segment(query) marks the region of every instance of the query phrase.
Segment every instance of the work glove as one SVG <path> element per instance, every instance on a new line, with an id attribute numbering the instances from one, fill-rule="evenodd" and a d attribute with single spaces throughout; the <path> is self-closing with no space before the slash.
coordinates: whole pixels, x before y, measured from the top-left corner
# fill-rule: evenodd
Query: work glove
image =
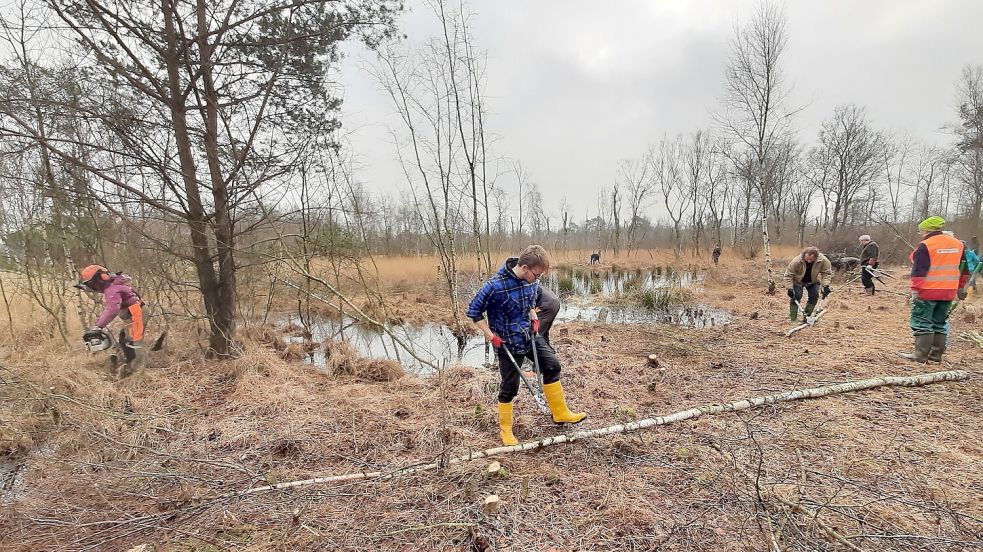
<path id="1" fill-rule="evenodd" d="M 794 300 L 795 298 L 794 288 L 789 288 L 788 290 L 787 288 L 787 293 L 788 297 Z"/>
<path id="2" fill-rule="evenodd" d="M 967 298 L 968 294 L 966 288 L 959 288 L 957 292 L 957 296 L 959 300 L 964 300 Z"/>
<path id="3" fill-rule="evenodd" d="M 497 335 L 493 334 L 490 340 L 491 344 L 495 347 L 500 347 L 503 343 L 502 339 Z"/>
<path id="4" fill-rule="evenodd" d="M 826 299 L 831 292 L 832 291 L 830 287 L 828 286 L 823 286 L 821 294 L 821 298 Z"/>
<path id="5" fill-rule="evenodd" d="M 533 334 L 537 334 L 539 333 L 540 325 L 541 321 L 537 318 L 538 319 L 532 319 L 531 324 Z"/>

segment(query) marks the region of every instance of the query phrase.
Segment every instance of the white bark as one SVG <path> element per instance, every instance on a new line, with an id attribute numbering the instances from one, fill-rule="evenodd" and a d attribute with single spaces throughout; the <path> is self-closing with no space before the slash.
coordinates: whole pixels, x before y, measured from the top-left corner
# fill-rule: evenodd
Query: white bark
<path id="1" fill-rule="evenodd" d="M 812 325 L 820 319 L 828 310 L 823 310 L 816 314 L 813 324 L 803 323 L 788 330 L 785 334 L 786 337 L 790 336 L 794 333 L 804 328 Z"/>
<path id="2" fill-rule="evenodd" d="M 511 446 L 501 446 L 456 457 L 441 457 L 437 461 L 384 471 L 361 472 L 286 482 L 252 488 L 228 495 L 232 497 L 313 485 L 372 479 L 388 479 L 419 472 L 439 469 L 447 466 L 510 453 L 533 450 L 563 443 L 570 443 L 584 439 L 618 434 L 697 418 L 706 415 L 740 411 L 760 406 L 890 386 L 912 387 L 947 381 L 961 381 L 969 379 L 969 372 L 960 370 L 929 373 L 909 377 L 887 376 L 806 389 L 795 390 L 773 395 L 744 399 L 724 404 L 710 404 L 655 418 L 649 418 L 626 424 L 621 424 L 548 437 L 543 439 Z"/>

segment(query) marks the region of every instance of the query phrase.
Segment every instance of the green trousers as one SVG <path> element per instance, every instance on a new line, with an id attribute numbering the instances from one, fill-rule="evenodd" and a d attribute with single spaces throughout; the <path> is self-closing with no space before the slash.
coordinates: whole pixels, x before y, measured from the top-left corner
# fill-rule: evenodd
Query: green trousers
<path id="1" fill-rule="evenodd" d="M 913 299 L 910 318 L 910 326 L 914 335 L 937 334 L 946 334 L 946 325 L 952 301 L 935 301 L 929 300 Z"/>

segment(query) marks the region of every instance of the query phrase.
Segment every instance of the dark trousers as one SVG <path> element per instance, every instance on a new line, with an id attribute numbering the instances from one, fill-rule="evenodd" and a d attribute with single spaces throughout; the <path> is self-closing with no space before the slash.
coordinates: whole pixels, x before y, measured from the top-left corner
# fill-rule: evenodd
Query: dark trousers
<path id="1" fill-rule="evenodd" d="M 868 265 L 865 264 L 861 266 L 861 280 L 865 289 L 874 289 L 874 281 L 873 277 L 870 273 L 867 268 Z"/>
<path id="2" fill-rule="evenodd" d="M 500 371 L 502 380 L 498 397 L 498 401 L 502 403 L 511 402 L 517 395 L 520 383 L 520 377 L 517 370 L 521 368 L 525 359 L 533 360 L 533 354 L 531 350 L 523 355 L 512 354 L 519 366 L 515 366 L 505 351 L 506 344 L 497 349 Z M 542 335 L 535 337 L 540 369 L 542 373 L 544 385 L 558 381 L 561 369 L 560 362 L 554 350 Z"/>
<path id="3" fill-rule="evenodd" d="M 796 300 L 801 302 L 804 288 L 806 292 L 808 300 L 807 301 L 807 305 L 814 305 L 818 302 L 819 296 L 819 283 L 809 283 L 804 286 L 801 284 L 793 284 L 793 289 Z"/>

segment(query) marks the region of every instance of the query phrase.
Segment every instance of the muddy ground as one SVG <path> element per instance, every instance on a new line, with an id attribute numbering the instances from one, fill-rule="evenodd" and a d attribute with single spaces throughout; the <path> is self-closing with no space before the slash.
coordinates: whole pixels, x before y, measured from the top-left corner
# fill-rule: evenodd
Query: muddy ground
<path id="1" fill-rule="evenodd" d="M 786 298 L 763 293 L 760 264 L 736 262 L 711 271 L 696 294 L 700 302 L 729 310 L 735 316 L 728 326 L 698 329 L 671 326 L 567 324 L 555 326 L 552 339 L 564 364 L 563 381 L 571 404 L 590 413 L 582 427 L 597 428 L 715 403 L 850 380 L 955 369 L 970 371 L 970 381 L 909 388 L 885 388 L 707 417 L 625 435 L 594 439 L 498 458 L 504 469 L 490 476 L 487 460 L 387 480 L 318 485 L 233 498 L 221 495 L 255 486 L 318 476 L 391 469 L 498 445 L 494 408 L 498 377 L 492 370 L 458 366 L 437 377 L 369 381 L 357 374 L 326 373 L 255 345 L 242 360 L 210 363 L 177 346 L 122 383 L 109 381 L 98 363 L 28 338 L 3 348 L 5 465 L 20 464 L 18 484 L 0 491 L 0 548 L 15 550 L 125 550 L 144 543 L 157 550 L 776 550 L 967 550 L 983 548 L 983 432 L 980 428 L 983 349 L 955 337 L 942 365 L 912 365 L 894 354 L 911 346 L 904 296 L 887 293 L 865 297 L 859 284 L 837 284 L 822 322 L 789 338 Z M 518 439 L 526 442 L 565 431 L 537 413 L 526 393 L 516 403 Z M 983 300 L 974 296 L 955 314 L 954 334 L 980 328 Z M 498 513 L 483 513 L 481 504 L 492 493 L 502 500 Z M 660 369 L 647 364 L 649 354 L 659 355 Z M 903 294 L 906 282 L 891 282 L 890 289 Z M 342 365 L 348 352 L 338 348 L 333 357 Z"/>

